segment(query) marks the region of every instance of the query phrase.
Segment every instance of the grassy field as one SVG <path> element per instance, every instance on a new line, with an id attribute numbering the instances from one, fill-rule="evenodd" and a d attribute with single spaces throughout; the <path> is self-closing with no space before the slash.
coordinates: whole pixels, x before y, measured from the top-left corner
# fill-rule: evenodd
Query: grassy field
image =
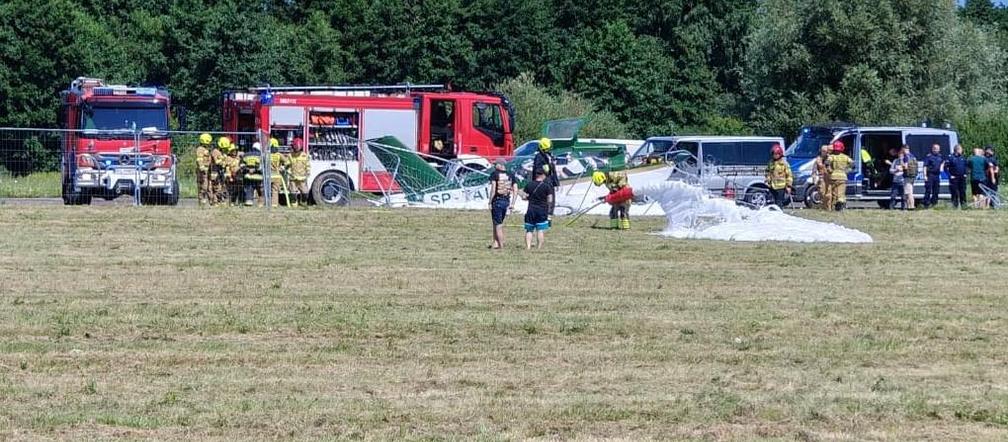
<path id="1" fill-rule="evenodd" d="M 636 222 L 634 231 L 622 233 L 590 228 L 591 220 L 550 232 L 548 249 L 528 252 L 517 247 L 518 218 L 510 220 L 511 242 L 505 251 L 486 251 L 488 215 L 481 213 L 361 209 L 262 212 L 224 209 L 0 207 L 0 275 L 0 439 L 88 439 L 114 437 L 173 439 L 345 438 L 350 439 L 615 439 L 1002 440 L 1008 437 L 1008 325 L 1006 219 L 1003 213 L 850 211 L 836 216 L 840 223 L 869 232 L 877 243 L 859 246 L 731 243 L 669 240 L 646 233 L 661 228 L 661 219 Z"/>
<path id="2" fill-rule="evenodd" d="M 39 172 L 23 176 L 13 176 L 6 172 L 0 171 L 0 198 L 61 198 L 61 179 L 60 172 Z M 180 195 L 185 198 L 196 198 L 196 187 L 195 178 L 188 176 L 179 176 Z"/>

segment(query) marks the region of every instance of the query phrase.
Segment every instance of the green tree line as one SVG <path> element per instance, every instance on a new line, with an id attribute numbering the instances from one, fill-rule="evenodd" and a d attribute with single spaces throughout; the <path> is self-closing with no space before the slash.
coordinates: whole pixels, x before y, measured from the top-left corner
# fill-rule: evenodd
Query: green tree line
<path id="1" fill-rule="evenodd" d="M 1008 48 L 1008 12 L 986 0 L 968 0 L 961 6 L 950 0 L 256 0 L 6 0 L 0 7 L 0 126 L 54 127 L 59 93 L 78 75 L 101 77 L 116 83 L 163 85 L 171 89 L 175 102 L 188 108 L 191 128 L 219 128 L 218 95 L 225 90 L 265 84 L 282 85 L 326 84 L 451 83 L 455 89 L 502 90 L 516 95 L 519 139 L 534 137 L 542 118 L 588 115 L 593 118 L 593 134 L 617 137 L 681 133 L 754 133 L 792 137 L 801 124 L 839 120 L 867 124 L 918 124 L 924 120 L 953 124 L 976 132 L 962 134 L 967 142 L 1008 144 L 1002 123 L 1007 113 L 1005 52 Z"/>

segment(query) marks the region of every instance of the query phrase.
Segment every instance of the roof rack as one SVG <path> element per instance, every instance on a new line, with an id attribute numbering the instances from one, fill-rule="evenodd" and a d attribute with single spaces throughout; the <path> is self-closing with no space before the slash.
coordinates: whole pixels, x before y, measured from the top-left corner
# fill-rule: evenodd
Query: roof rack
<path id="1" fill-rule="evenodd" d="M 406 83 L 397 85 L 357 85 L 341 86 L 337 85 L 333 86 L 290 86 L 268 87 L 259 87 L 249 88 L 250 91 L 259 92 L 267 91 L 278 92 L 355 92 L 359 91 L 376 92 L 390 92 L 431 91 L 440 91 L 449 89 L 446 85 L 440 84 L 414 84 Z"/>

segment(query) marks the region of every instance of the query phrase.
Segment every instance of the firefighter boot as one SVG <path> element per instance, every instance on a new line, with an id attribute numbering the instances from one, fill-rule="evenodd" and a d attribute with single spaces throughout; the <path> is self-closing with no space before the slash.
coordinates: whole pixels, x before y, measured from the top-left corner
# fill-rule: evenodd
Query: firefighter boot
<path id="1" fill-rule="evenodd" d="M 621 230 L 630 230 L 630 221 L 628 218 L 624 218 L 620 220 L 620 226 L 619 226 Z"/>

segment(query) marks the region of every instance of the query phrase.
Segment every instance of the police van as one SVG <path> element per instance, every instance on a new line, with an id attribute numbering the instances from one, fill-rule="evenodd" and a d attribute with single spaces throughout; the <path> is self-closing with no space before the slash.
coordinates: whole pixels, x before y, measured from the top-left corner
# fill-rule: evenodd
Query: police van
<path id="1" fill-rule="evenodd" d="M 904 144 L 908 144 L 912 153 L 918 160 L 918 173 L 914 185 L 914 198 L 923 199 L 925 171 L 923 162 L 934 144 L 940 145 L 942 155 L 950 155 L 954 146 L 959 143 L 958 134 L 954 130 L 923 127 L 864 127 L 844 124 L 803 126 L 796 139 L 785 152 L 795 177 L 794 191 L 794 201 L 803 201 L 808 208 L 821 202 L 818 188 L 811 178 L 815 169 L 815 159 L 819 154 L 822 145 L 832 145 L 836 140 L 844 143 L 846 154 L 855 160 L 853 170 L 848 173 L 846 195 L 847 201 L 876 201 L 881 208 L 889 208 L 892 179 L 887 161 L 892 160 Z M 949 198 L 947 173 L 941 172 L 939 198 Z"/>
<path id="2" fill-rule="evenodd" d="M 765 179 L 766 168 L 771 159 L 771 150 L 774 145 L 784 146 L 783 137 L 732 136 L 671 136 L 649 138 L 630 158 L 631 167 L 660 163 L 668 163 L 674 166 L 670 179 L 679 179 L 699 185 L 716 194 L 735 199 L 753 207 L 763 207 L 772 201 Z"/>

